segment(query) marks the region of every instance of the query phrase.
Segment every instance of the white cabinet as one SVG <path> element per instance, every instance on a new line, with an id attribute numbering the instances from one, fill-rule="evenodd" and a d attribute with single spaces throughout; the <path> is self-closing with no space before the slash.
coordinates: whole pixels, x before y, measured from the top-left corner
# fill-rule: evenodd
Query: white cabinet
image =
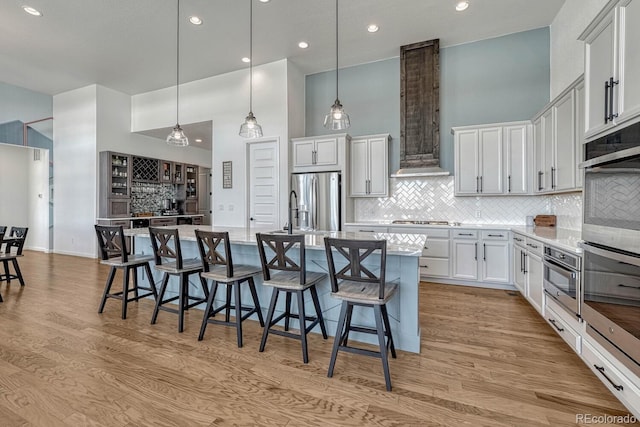
<path id="1" fill-rule="evenodd" d="M 543 266 L 542 262 L 543 244 L 536 240 L 518 233 L 513 233 L 513 253 L 514 283 L 521 293 L 534 307 L 538 312 L 543 313 Z"/>
<path id="2" fill-rule="evenodd" d="M 427 238 L 420 259 L 420 274 L 421 278 L 446 278 L 450 277 L 450 231 L 447 229 L 441 229 L 431 228 L 426 231 Z"/>
<path id="3" fill-rule="evenodd" d="M 344 141 L 347 135 L 337 135 L 339 136 L 315 137 L 292 139 L 291 152 L 294 172 L 332 170 L 336 170 L 340 164 L 343 156 L 339 155 L 344 148 Z"/>
<path id="4" fill-rule="evenodd" d="M 480 233 L 476 230 L 454 230 L 452 242 L 453 262 L 453 277 L 458 279 L 496 283 L 510 283 L 510 260 L 508 232 L 504 231 L 484 231 Z"/>
<path id="5" fill-rule="evenodd" d="M 590 140 L 607 132 L 618 125 L 640 117 L 640 82 L 637 77 L 640 73 L 640 57 L 637 53 L 637 43 L 640 38 L 640 0 L 620 0 L 616 2 L 610 2 L 587 28 L 579 39 L 585 41 L 585 99 L 586 109 L 585 138 Z"/>
<path id="6" fill-rule="evenodd" d="M 530 122 L 513 122 L 487 125 L 458 127 L 451 129 L 454 135 L 455 169 L 455 194 L 460 196 L 465 195 L 483 195 L 524 194 L 528 193 L 528 155 L 531 126 Z"/>
<path id="7" fill-rule="evenodd" d="M 350 195 L 353 197 L 388 197 L 389 165 L 388 155 L 389 145 L 389 134 L 355 137 L 351 140 L 350 147 Z"/>
<path id="8" fill-rule="evenodd" d="M 583 169 L 579 167 L 579 164 L 585 160 L 584 149 L 585 137 L 585 89 L 584 82 L 580 82 L 575 88 L 576 121 L 575 126 L 576 164 L 576 176 L 575 180 L 577 188 L 582 188 L 583 184 Z"/>
<path id="9" fill-rule="evenodd" d="M 578 116 L 583 107 L 578 103 L 582 103 L 582 77 L 574 82 L 535 117 L 533 122 L 534 142 L 534 193 L 547 193 L 571 191 L 576 189 L 577 164 L 582 160 L 577 154 L 578 134 L 577 127 L 580 120 Z"/>

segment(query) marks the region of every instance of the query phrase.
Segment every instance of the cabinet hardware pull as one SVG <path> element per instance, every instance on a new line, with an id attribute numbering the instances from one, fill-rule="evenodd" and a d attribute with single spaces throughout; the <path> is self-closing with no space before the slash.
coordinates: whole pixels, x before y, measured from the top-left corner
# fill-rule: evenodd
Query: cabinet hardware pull
<path id="1" fill-rule="evenodd" d="M 523 240 L 523 239 L 515 237 L 514 236 L 514 240 L 520 242 L 524 241 Z"/>
<path id="2" fill-rule="evenodd" d="M 508 175 L 508 191 L 510 194 L 511 190 L 511 175 Z"/>
<path id="3" fill-rule="evenodd" d="M 618 114 L 613 112 L 614 104 L 614 92 L 613 94 L 614 85 L 618 84 L 620 82 L 617 80 L 613 81 L 613 77 L 610 77 L 609 82 L 610 93 L 609 100 L 609 121 L 613 121 L 614 118 L 618 117 Z"/>
<path id="4" fill-rule="evenodd" d="M 424 249 L 426 250 L 430 249 L 426 246 L 424 246 Z"/>
<path id="5" fill-rule="evenodd" d="M 556 320 L 549 318 L 549 322 L 560 332 L 564 332 L 564 328 L 559 327 L 557 324 Z"/>
<path id="6" fill-rule="evenodd" d="M 484 177 L 480 176 L 480 193 L 484 192 L 483 191 L 483 178 Z"/>
<path id="7" fill-rule="evenodd" d="M 523 273 L 525 274 L 529 272 L 526 269 L 526 257 L 528 256 L 526 252 L 525 254 L 523 251 L 524 261 L 525 261 Z"/>
<path id="8" fill-rule="evenodd" d="M 554 189 L 556 188 L 555 179 L 556 172 L 556 168 L 555 167 L 551 167 L 551 188 Z"/>
<path id="9" fill-rule="evenodd" d="M 500 234 L 488 234 L 489 237 L 504 237 L 504 235 Z"/>
<path id="10" fill-rule="evenodd" d="M 360 229 L 359 232 L 372 232 L 373 234 L 374 230 L 368 230 Z"/>
<path id="11" fill-rule="evenodd" d="M 471 233 L 458 233 L 459 236 L 473 236 L 473 234 Z"/>
<path id="12" fill-rule="evenodd" d="M 524 252 L 521 251 L 520 253 L 521 257 L 521 267 L 520 269 L 523 274 L 525 272 L 524 261 Z"/>
<path id="13" fill-rule="evenodd" d="M 608 108 L 609 87 L 609 81 L 605 81 L 605 85 L 604 104 L 604 122 L 606 125 L 609 119 Z"/>
<path id="14" fill-rule="evenodd" d="M 527 246 L 529 246 L 535 249 L 539 248 L 538 247 L 537 245 L 532 245 L 534 244 L 527 243 Z"/>
<path id="15" fill-rule="evenodd" d="M 476 192 L 479 192 L 479 176 L 477 176 L 476 179 Z"/>
<path id="16" fill-rule="evenodd" d="M 478 261 L 477 260 L 477 255 L 478 245 L 476 241 L 475 245 L 475 249 L 474 260 Z"/>
<path id="17" fill-rule="evenodd" d="M 486 244 L 483 243 L 483 261 L 486 261 Z"/>
<path id="18" fill-rule="evenodd" d="M 542 171 L 538 171 L 538 191 L 540 191 L 544 189 L 544 187 L 542 185 L 542 179 L 543 173 Z"/>
<path id="19" fill-rule="evenodd" d="M 640 290 L 640 286 L 633 286 L 622 284 L 618 284 L 619 287 L 628 288 L 639 290 Z"/>
<path id="20" fill-rule="evenodd" d="M 603 367 L 597 366 L 596 364 L 592 365 L 600 372 L 615 389 L 619 391 L 621 391 L 625 388 L 621 385 L 618 385 L 614 383 L 611 379 L 605 372 L 605 368 Z"/>

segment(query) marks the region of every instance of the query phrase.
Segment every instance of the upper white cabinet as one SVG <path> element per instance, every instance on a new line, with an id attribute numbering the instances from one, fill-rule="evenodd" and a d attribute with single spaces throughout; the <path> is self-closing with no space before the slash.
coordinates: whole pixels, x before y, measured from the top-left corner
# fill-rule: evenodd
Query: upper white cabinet
<path id="1" fill-rule="evenodd" d="M 582 142 L 582 133 L 577 131 L 577 128 L 582 121 L 580 115 L 583 110 L 582 83 L 582 77 L 580 77 L 533 118 L 534 145 L 533 152 L 534 167 L 532 176 L 535 193 L 548 193 L 570 191 L 577 189 L 581 183 L 577 183 L 577 164 L 581 161 L 581 157 L 577 154 L 577 148 Z"/>
<path id="2" fill-rule="evenodd" d="M 579 39 L 585 41 L 585 97 L 586 109 L 585 138 L 589 140 L 608 132 L 614 127 L 640 116 L 640 82 L 637 77 L 640 73 L 640 57 L 637 53 L 637 44 L 640 39 L 640 0 L 619 0 L 610 2 L 587 28 Z"/>
<path id="3" fill-rule="evenodd" d="M 528 190 L 528 171 L 527 164 L 531 127 L 530 122 L 513 122 L 487 125 L 458 127 L 453 128 L 455 151 L 455 195 L 483 195 L 526 194 Z"/>
<path id="4" fill-rule="evenodd" d="M 348 135 L 342 134 L 340 135 L 334 135 L 318 137 L 297 138 L 291 140 L 291 151 L 293 172 L 301 172 L 334 171 L 339 170 L 344 162 L 345 155 L 344 154 L 345 146 Z"/>
<path id="5" fill-rule="evenodd" d="M 388 153 L 389 149 L 389 134 L 383 134 L 377 135 L 355 137 L 351 140 L 350 147 L 350 195 L 353 197 L 388 197 L 389 167 Z"/>

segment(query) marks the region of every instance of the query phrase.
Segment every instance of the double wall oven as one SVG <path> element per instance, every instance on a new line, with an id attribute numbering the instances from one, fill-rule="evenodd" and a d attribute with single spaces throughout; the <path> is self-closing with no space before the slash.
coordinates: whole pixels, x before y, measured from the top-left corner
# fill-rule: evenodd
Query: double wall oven
<path id="1" fill-rule="evenodd" d="M 618 358 L 625 365 L 640 377 L 640 123 L 585 144 L 584 210 L 581 247 L 584 251 L 583 264 L 581 315 L 588 325 L 587 333 Z"/>

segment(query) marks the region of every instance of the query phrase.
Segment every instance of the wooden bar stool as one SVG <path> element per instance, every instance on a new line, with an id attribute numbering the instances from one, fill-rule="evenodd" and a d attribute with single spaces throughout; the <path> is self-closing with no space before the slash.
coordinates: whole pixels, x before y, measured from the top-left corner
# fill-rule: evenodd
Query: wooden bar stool
<path id="1" fill-rule="evenodd" d="M 152 316 L 151 325 L 156 323 L 159 310 L 167 311 L 178 314 L 178 332 L 184 332 L 184 312 L 196 305 L 206 302 L 209 294 L 206 282 L 199 274 L 203 270 L 201 260 L 195 259 L 183 260 L 179 237 L 177 229 L 170 229 L 149 227 L 149 230 L 155 258 L 155 268 L 164 273 L 161 287 Z M 197 274 L 205 297 L 189 297 L 189 275 Z M 180 277 L 178 295 L 164 300 L 164 297 L 170 276 L 176 276 Z M 164 305 L 177 300 L 178 308 L 171 308 Z"/>
<path id="2" fill-rule="evenodd" d="M 391 383 L 388 362 L 388 351 L 390 350 L 393 358 L 396 358 L 396 354 L 386 307 L 386 303 L 391 299 L 397 289 L 397 284 L 385 283 L 386 253 L 386 240 L 357 240 L 328 238 L 324 239 L 333 296 L 343 301 L 337 327 L 327 376 L 332 378 L 338 350 L 380 358 L 382 360 L 386 389 L 391 392 Z M 379 351 L 373 351 L 348 345 L 348 336 L 350 331 L 374 334 L 378 336 Z M 356 326 L 351 326 L 352 310 L 355 305 L 373 308 L 376 328 Z M 362 262 L 369 258 L 369 264 L 365 266 Z M 334 255 L 339 256 L 337 264 L 334 259 Z M 378 275 L 374 274 L 375 269 L 379 270 Z M 340 264 L 339 271 L 335 266 Z"/>
<path id="3" fill-rule="evenodd" d="M 307 334 L 319 323 L 322 332 L 323 338 L 328 339 L 316 288 L 316 284 L 327 276 L 323 273 L 313 272 L 307 272 L 305 262 L 305 246 L 304 235 L 256 234 L 264 279 L 263 284 L 273 288 L 272 294 L 259 351 L 263 353 L 269 333 L 299 339 L 301 343 L 304 363 L 308 363 Z M 316 312 L 316 318 L 305 315 L 304 295 L 304 290 L 309 290 Z M 286 293 L 285 311 L 274 319 L 274 313 L 280 291 Z M 300 325 L 300 334 L 289 333 L 289 322 L 291 318 L 299 319 Z M 297 296 L 298 314 L 291 314 L 291 299 L 293 293 Z M 298 247 L 298 264 L 290 257 L 296 244 Z M 272 328 L 283 319 L 285 320 L 284 331 Z M 272 258 L 267 259 L 265 247 L 274 253 Z M 312 322 L 306 326 L 306 321 Z"/>
<path id="4" fill-rule="evenodd" d="M 261 326 L 264 327 L 264 322 L 257 294 L 253 277 L 261 273 L 261 268 L 244 265 L 233 265 L 230 242 L 228 232 L 214 232 L 195 230 L 203 270 L 200 275 L 204 280 L 211 279 L 214 287 L 210 290 L 198 340 L 202 340 L 208 323 L 219 324 L 236 327 L 238 348 L 243 346 L 242 335 L 242 322 L 255 313 L 258 317 Z M 226 284 L 226 301 L 224 305 L 214 309 L 213 305 L 218 284 Z M 253 300 L 254 307 L 242 306 L 241 295 L 241 287 L 242 283 L 247 283 Z M 212 318 L 222 310 L 225 310 L 225 321 Z M 235 321 L 230 323 L 230 313 L 231 309 L 235 310 Z M 234 296 L 234 305 L 231 304 L 231 296 L 233 290 Z"/>
<path id="5" fill-rule="evenodd" d="M 24 245 L 28 231 L 28 227 L 11 227 L 11 228 L 8 238 L 5 233 L 0 240 L 0 249 L 4 243 L 4 248 L 0 255 L 0 261 L 2 261 L 4 269 L 4 274 L 0 274 L 0 281 L 7 281 L 8 284 L 13 279 L 18 279 L 22 287 L 25 283 L 18 263 L 18 258 L 23 256 L 22 254 Z M 14 273 L 10 273 L 9 261 L 13 265 Z"/>
<path id="6" fill-rule="evenodd" d="M 157 301 L 157 292 L 154 284 L 149 262 L 154 258 L 150 256 L 129 254 L 126 245 L 122 226 L 115 226 L 95 225 L 102 264 L 110 266 L 110 271 L 105 286 L 98 312 L 102 313 L 108 298 L 118 299 L 122 301 L 122 311 L 121 318 L 126 319 L 128 303 L 152 295 Z M 122 291 L 112 293 L 111 289 L 117 270 L 123 270 L 123 286 Z M 149 281 L 149 287 L 139 286 L 137 274 L 139 268 L 144 268 L 146 274 Z M 133 275 L 133 287 L 129 288 L 131 271 Z M 140 295 L 139 290 L 150 291 Z M 133 296 L 129 297 L 130 292 L 134 292 Z"/>

